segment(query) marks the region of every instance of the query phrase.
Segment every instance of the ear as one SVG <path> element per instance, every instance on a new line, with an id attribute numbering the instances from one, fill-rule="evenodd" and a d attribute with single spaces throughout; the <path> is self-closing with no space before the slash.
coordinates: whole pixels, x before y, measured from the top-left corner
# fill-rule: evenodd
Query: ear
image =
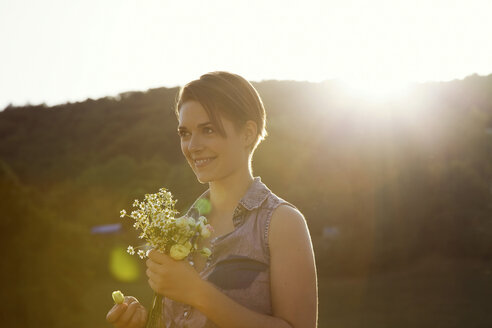
<path id="1" fill-rule="evenodd" d="M 254 143 L 257 132 L 257 123 L 251 120 L 248 120 L 245 124 L 243 128 L 243 133 L 242 135 L 245 147 L 249 147 L 250 146 Z"/>

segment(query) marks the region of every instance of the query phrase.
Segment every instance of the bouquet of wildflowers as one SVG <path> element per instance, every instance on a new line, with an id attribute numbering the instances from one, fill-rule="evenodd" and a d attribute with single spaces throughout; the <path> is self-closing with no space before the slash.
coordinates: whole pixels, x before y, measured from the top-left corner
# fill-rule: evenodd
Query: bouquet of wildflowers
<path id="1" fill-rule="evenodd" d="M 144 248 L 148 249 L 153 248 L 161 252 L 169 255 L 176 260 L 181 260 L 194 252 L 198 252 L 207 258 L 211 253 L 210 249 L 205 247 L 199 250 L 197 244 L 200 238 L 209 238 L 213 229 L 210 224 L 207 224 L 207 220 L 204 216 L 200 216 L 197 221 L 191 217 L 182 216 L 177 218 L 175 216 L 179 213 L 173 208 L 177 201 L 173 199 L 171 193 L 164 188 L 160 188 L 158 193 L 152 194 L 145 194 L 145 199 L 141 202 L 135 200 L 132 206 L 138 209 L 132 211 L 129 216 L 124 209 L 120 213 L 120 217 L 128 216 L 135 221 L 133 227 L 141 231 L 138 238 L 147 240 L 145 245 L 136 247 L 128 246 L 127 252 L 132 255 L 135 254 L 135 248 Z M 165 327 L 165 325 L 162 321 L 163 312 L 162 305 L 162 295 L 154 292 L 153 306 L 148 316 L 146 328 Z M 142 260 L 146 257 L 146 252 L 142 249 L 136 252 Z"/>

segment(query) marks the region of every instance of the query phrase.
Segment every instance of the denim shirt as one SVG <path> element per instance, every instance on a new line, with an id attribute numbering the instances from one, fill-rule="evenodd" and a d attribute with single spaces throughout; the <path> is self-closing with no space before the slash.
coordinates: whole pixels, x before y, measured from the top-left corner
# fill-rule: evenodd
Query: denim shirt
<path id="1" fill-rule="evenodd" d="M 268 242 L 269 225 L 273 211 L 282 203 L 296 208 L 295 206 L 274 194 L 261 180 L 258 175 L 254 180 L 236 207 L 232 218 L 234 226 L 234 230 L 224 235 L 213 238 L 211 242 L 212 255 L 208 258 L 204 267 L 200 274 L 201 278 L 210 282 L 219 290 L 240 304 L 254 311 L 268 315 L 272 315 L 270 288 L 270 254 Z M 166 327 L 214 328 L 218 327 L 202 313 L 188 304 L 181 303 L 164 297 L 163 304 Z M 209 200 L 210 188 L 201 194 L 185 214 L 197 219 L 199 215 L 204 215 L 196 205 L 199 200 L 205 198 Z M 192 263 L 190 255 L 188 259 Z"/>

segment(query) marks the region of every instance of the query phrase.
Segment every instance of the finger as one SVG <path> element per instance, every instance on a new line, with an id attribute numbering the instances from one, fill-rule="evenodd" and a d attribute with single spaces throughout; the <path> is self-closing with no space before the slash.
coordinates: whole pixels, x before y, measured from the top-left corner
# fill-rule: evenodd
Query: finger
<path id="1" fill-rule="evenodd" d="M 148 283 L 152 290 L 157 293 L 158 291 L 157 285 L 150 279 L 148 279 Z"/>
<path id="2" fill-rule="evenodd" d="M 167 262 L 166 255 L 155 249 L 148 250 L 147 257 L 155 262 L 160 263 L 158 264 L 163 264 Z"/>
<path id="3" fill-rule="evenodd" d="M 160 275 L 164 275 L 166 272 L 167 271 L 163 265 L 152 265 L 148 266 L 146 271 L 149 271 L 155 274 Z"/>
<path id="4" fill-rule="evenodd" d="M 125 312 L 119 319 L 117 323 L 119 325 L 126 326 L 131 319 L 139 305 L 141 305 L 137 302 L 133 301 L 128 305 L 128 309 Z"/>
<path id="5" fill-rule="evenodd" d="M 145 323 L 147 321 L 148 313 L 147 309 L 143 306 L 142 307 L 140 314 L 141 312 L 141 322 Z"/>
<path id="6" fill-rule="evenodd" d="M 124 299 L 124 304 L 125 302 L 128 306 L 131 302 L 138 302 L 138 300 L 133 296 L 125 296 Z"/>
<path id="7" fill-rule="evenodd" d="M 130 321 L 129 326 L 129 328 L 137 328 L 141 326 L 144 322 L 144 318 L 143 314 L 144 310 L 143 311 L 143 306 L 139 306 L 137 309 L 135 314 Z"/>
<path id="8" fill-rule="evenodd" d="M 163 279 L 162 275 L 159 274 L 152 271 L 148 269 L 146 270 L 146 274 L 150 280 L 151 280 L 156 284 L 162 283 Z"/>
<path id="9" fill-rule="evenodd" d="M 158 271 L 162 270 L 163 265 L 156 262 L 150 259 L 149 258 L 146 262 L 147 267 L 154 272 L 160 272 Z"/>
<path id="10" fill-rule="evenodd" d="M 108 313 L 106 317 L 107 322 L 111 323 L 115 323 L 126 310 L 128 306 L 127 304 L 123 303 L 119 304 L 115 304 L 111 310 Z"/>
<path id="11" fill-rule="evenodd" d="M 164 253 L 158 250 L 153 249 L 149 252 L 149 256 L 148 257 L 155 262 L 156 262 L 159 264 L 163 264 L 165 265 L 170 263 L 177 262 L 167 254 Z"/>

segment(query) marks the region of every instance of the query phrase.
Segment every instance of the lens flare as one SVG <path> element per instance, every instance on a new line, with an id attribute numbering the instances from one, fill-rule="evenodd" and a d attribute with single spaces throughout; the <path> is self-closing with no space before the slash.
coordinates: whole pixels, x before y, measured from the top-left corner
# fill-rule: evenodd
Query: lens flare
<path id="1" fill-rule="evenodd" d="M 208 214 L 211 210 L 211 205 L 210 201 L 206 198 L 202 198 L 197 201 L 196 206 L 199 209 L 200 215 L 204 215 Z"/>
<path id="2" fill-rule="evenodd" d="M 123 246 L 118 246 L 113 248 L 110 254 L 109 265 L 109 269 L 114 278 L 120 281 L 125 282 L 131 282 L 137 280 L 140 274 L 139 266 L 136 259 L 126 252 L 126 248 Z"/>

